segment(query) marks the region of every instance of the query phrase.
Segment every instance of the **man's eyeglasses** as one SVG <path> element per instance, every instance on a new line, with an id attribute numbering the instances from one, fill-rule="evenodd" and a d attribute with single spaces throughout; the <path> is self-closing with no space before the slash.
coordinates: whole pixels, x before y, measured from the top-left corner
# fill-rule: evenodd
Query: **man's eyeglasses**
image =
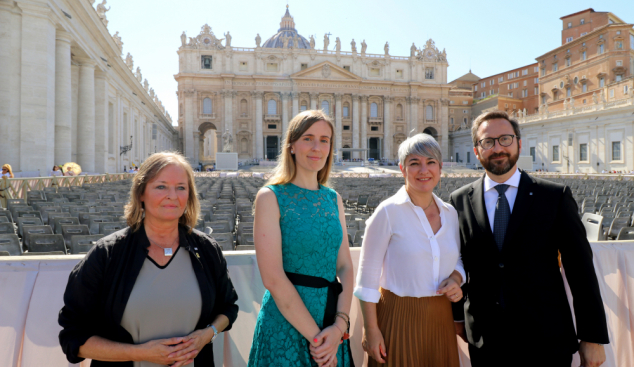
<path id="1" fill-rule="evenodd" d="M 500 137 L 496 138 L 488 138 L 482 139 L 478 142 L 481 147 L 485 150 L 487 150 L 493 148 L 495 144 L 496 139 L 497 140 L 501 147 L 506 147 L 510 146 L 513 142 L 513 138 L 517 136 L 513 135 L 501 135 Z"/>

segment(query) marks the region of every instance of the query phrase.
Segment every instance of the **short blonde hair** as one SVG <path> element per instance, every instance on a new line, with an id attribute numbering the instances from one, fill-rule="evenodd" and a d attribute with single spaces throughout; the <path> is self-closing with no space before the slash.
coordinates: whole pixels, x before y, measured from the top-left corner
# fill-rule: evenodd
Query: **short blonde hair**
<path id="1" fill-rule="evenodd" d="M 125 207 L 125 215 L 128 226 L 135 232 L 140 228 L 143 221 L 143 207 L 140 198 L 146 189 L 147 183 L 154 179 L 164 168 L 170 165 L 176 165 L 181 167 L 186 171 L 188 179 L 189 195 L 184 213 L 179 219 L 179 223 L 189 227 L 188 233 L 191 233 L 192 229 L 197 225 L 201 210 L 196 189 L 193 171 L 191 167 L 184 156 L 179 153 L 173 152 L 160 152 L 152 155 L 140 165 L 139 171 L 135 174 L 130 191 L 130 201 Z"/>
<path id="2" fill-rule="evenodd" d="M 295 157 L 291 152 L 291 144 L 299 140 L 304 133 L 315 123 L 321 121 L 327 122 L 330 127 L 332 134 L 330 141 L 330 151 L 324 167 L 317 174 L 318 183 L 327 187 L 332 165 L 334 153 L 335 130 L 332 122 L 328 116 L 321 110 L 307 110 L 298 114 L 291 120 L 282 145 L 278 164 L 274 171 L 272 176 L 266 184 L 271 185 L 285 184 L 291 182 L 296 176 L 296 168 Z"/>

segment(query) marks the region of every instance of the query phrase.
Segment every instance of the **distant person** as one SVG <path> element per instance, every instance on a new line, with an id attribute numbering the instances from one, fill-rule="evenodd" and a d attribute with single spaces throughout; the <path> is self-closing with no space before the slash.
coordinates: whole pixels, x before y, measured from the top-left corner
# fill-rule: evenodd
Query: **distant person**
<path id="1" fill-rule="evenodd" d="M 63 176 L 63 172 L 61 170 L 60 166 L 56 165 L 54 165 L 49 175 L 52 176 Z"/>
<path id="2" fill-rule="evenodd" d="M 58 321 L 62 328 L 58 339 L 69 362 L 78 363 L 87 358 L 92 359 L 92 366 L 127 366 L 144 367 L 196 365 L 214 367 L 213 340 L 222 332 L 230 329 L 238 315 L 237 296 L 229 275 L 226 261 L 217 242 L 203 233 L 193 229 L 198 221 L 200 210 L 193 173 L 185 157 L 176 153 L 155 153 L 144 162 L 139 173 L 133 177 L 129 203 L 124 207 L 128 227 L 99 240 L 80 263 L 76 265 L 69 276 Z"/>
<path id="3" fill-rule="evenodd" d="M 579 352 L 582 367 L 596 367 L 605 362 L 606 357 L 603 345 L 609 343 L 605 311 L 592 258 L 593 254 L 578 212 L 577 204 L 569 187 L 531 176 L 517 167 L 522 145 L 519 123 L 503 111 L 492 111 L 480 115 L 474 120 L 471 132 L 475 155 L 486 171 L 481 178 L 456 190 L 450 195 L 449 202 L 458 212 L 463 260 L 468 282 L 463 288 L 465 299 L 462 307 L 454 307 L 457 333 L 468 343 L 472 367 L 531 367 L 536 366 L 571 367 L 573 353 Z M 558 259 L 559 252 L 574 304 L 574 320 L 568 299 Z"/>
<path id="4" fill-rule="evenodd" d="M 1 177 L 4 178 L 14 178 L 14 174 L 13 174 L 11 165 L 9 164 L 5 164 L 2 166 L 1 173 Z"/>

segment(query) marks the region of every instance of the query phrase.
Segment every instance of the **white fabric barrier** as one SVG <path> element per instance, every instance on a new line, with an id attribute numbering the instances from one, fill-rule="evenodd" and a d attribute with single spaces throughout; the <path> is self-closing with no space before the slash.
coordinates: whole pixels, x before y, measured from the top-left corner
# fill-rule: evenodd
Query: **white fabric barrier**
<path id="1" fill-rule="evenodd" d="M 259 162 L 260 167 L 261 166 L 276 166 L 278 165 L 278 161 L 267 161 L 263 160 Z"/>
<path id="2" fill-rule="evenodd" d="M 4 367 L 55 367 L 70 366 L 61 350 L 58 341 L 59 326 L 57 322 L 58 313 L 63 304 L 63 294 L 69 273 L 84 255 L 59 256 L 0 257 L 0 365 Z M 606 310 L 611 344 L 606 346 L 607 360 L 604 367 L 634 366 L 634 242 L 600 242 L 591 244 L 595 255 L 594 261 Z M 238 294 L 240 311 L 232 330 L 221 334 L 214 343 L 216 366 L 239 367 L 246 366 L 255 325 L 263 294 L 265 290 L 258 269 L 254 251 L 225 252 L 231 277 Z M 352 351 L 356 366 L 367 364 L 361 347 L 362 329 L 363 324 L 358 300 L 354 298 L 351 313 Z M 467 345 L 459 339 L 461 367 L 470 367 Z M 356 275 L 361 248 L 352 248 L 351 252 Z M 572 366 L 579 366 L 579 359 L 576 355 Z M 83 361 L 80 366 L 87 367 L 89 361 Z"/>

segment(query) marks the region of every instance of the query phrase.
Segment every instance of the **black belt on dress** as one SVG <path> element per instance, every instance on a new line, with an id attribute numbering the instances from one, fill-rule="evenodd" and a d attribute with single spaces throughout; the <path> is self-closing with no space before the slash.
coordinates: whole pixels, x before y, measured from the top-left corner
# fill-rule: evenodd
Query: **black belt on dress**
<path id="1" fill-rule="evenodd" d="M 326 304 L 323 321 L 323 326 L 324 328 L 333 324 L 335 320 L 337 310 L 338 296 L 344 290 L 341 284 L 336 278 L 334 282 L 330 282 L 324 278 L 295 273 L 285 272 L 286 275 L 292 284 L 298 286 L 302 286 L 312 288 L 328 288 Z"/>

